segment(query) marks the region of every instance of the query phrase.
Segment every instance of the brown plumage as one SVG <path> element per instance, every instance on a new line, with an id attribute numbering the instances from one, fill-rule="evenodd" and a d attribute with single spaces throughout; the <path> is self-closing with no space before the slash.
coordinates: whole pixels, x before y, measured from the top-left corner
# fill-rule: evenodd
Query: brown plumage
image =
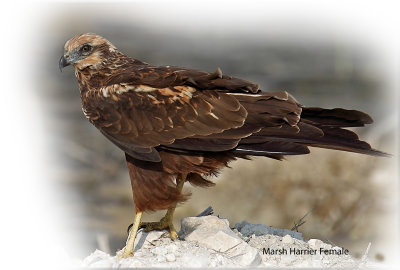
<path id="1" fill-rule="evenodd" d="M 95 34 L 83 34 L 73 38 L 66 43 L 64 55 L 60 60 L 60 68 L 70 64 L 74 66 L 81 93 L 83 111 L 90 122 L 118 147 L 125 152 L 137 211 L 149 211 L 165 209 L 188 198 L 175 187 L 174 180 L 178 175 L 187 175 L 186 180 L 197 186 L 212 186 L 212 182 L 206 180 L 201 176 L 215 173 L 236 158 L 245 158 L 253 155 L 281 159 L 285 155 L 309 154 L 309 146 L 327 148 L 373 155 L 386 155 L 371 148 L 369 144 L 359 140 L 355 133 L 342 128 L 349 127 L 357 127 L 372 123 L 372 119 L 366 114 L 360 111 L 340 109 L 306 108 L 301 105 L 287 92 L 262 92 L 257 85 L 244 80 L 223 75 L 220 69 L 213 73 L 172 66 L 154 66 L 126 56 L 117 50 L 109 41 Z"/>

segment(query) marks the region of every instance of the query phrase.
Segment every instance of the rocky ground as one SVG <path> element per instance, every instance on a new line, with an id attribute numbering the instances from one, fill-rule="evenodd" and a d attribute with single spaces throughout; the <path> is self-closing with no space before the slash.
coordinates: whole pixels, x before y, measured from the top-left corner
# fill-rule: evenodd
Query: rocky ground
<path id="1" fill-rule="evenodd" d="M 113 256 L 102 251 L 97 250 L 83 260 L 80 266 L 99 268 L 103 267 L 112 268 L 145 267 L 278 267 L 336 267 L 350 268 L 370 266 L 380 266 L 367 259 L 369 245 L 362 259 L 356 259 L 351 256 L 346 249 L 328 244 L 316 239 L 304 240 L 301 233 L 289 230 L 274 228 L 266 225 L 256 224 L 251 224 L 245 221 L 236 224 L 232 229 L 229 225 L 228 220 L 211 215 L 199 217 L 189 217 L 182 219 L 178 241 L 172 241 L 166 231 L 155 231 L 148 233 L 139 230 L 136 240 L 134 257 L 123 259 L 118 258 L 122 251 Z"/>

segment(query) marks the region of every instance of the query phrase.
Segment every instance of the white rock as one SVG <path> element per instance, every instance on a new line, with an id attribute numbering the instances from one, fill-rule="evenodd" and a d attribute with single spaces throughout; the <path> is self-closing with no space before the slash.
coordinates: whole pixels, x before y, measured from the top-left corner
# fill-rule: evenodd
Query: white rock
<path id="1" fill-rule="evenodd" d="M 209 256 L 206 256 L 199 254 L 184 253 L 181 257 L 181 260 L 184 265 L 191 268 L 204 268 L 208 267 L 209 261 Z"/>
<path id="2" fill-rule="evenodd" d="M 107 261 L 111 260 L 111 256 L 108 254 L 102 251 L 96 249 L 95 251 L 83 260 L 83 265 L 88 266 L 90 266 L 102 261 Z"/>
<path id="3" fill-rule="evenodd" d="M 310 267 L 311 265 L 311 261 L 305 258 L 303 259 L 301 259 L 295 262 L 297 263 L 293 264 L 292 265 L 292 266 L 299 267 L 299 268 L 303 268 Z"/>
<path id="4" fill-rule="evenodd" d="M 137 235 L 135 239 L 135 252 L 142 248 L 143 247 L 151 247 L 153 242 L 159 239 L 165 232 L 166 231 L 157 231 L 145 232 L 144 230 L 140 230 Z"/>
<path id="5" fill-rule="evenodd" d="M 143 263 L 139 260 L 133 257 L 129 258 L 123 259 L 122 258 L 119 262 L 118 268 L 132 268 L 136 267 L 136 268 L 140 267 L 144 267 Z"/>
<path id="6" fill-rule="evenodd" d="M 166 261 L 166 257 L 162 256 L 163 255 L 158 255 L 156 258 L 157 262 L 160 263 L 165 262 Z"/>
<path id="7" fill-rule="evenodd" d="M 218 252 L 227 253 L 228 258 L 232 258 L 237 264 L 244 266 L 255 266 L 261 263 L 261 258 L 257 250 L 257 249 L 251 247 L 230 229 L 229 222 L 225 219 L 220 219 L 215 216 L 207 216 L 203 217 L 192 217 L 183 219 L 181 223 L 181 231 L 180 233 L 181 237 L 188 241 L 194 241 L 201 245 L 214 250 Z"/>
<path id="8" fill-rule="evenodd" d="M 219 219 L 218 217 L 214 216 L 205 216 L 203 217 L 187 217 L 182 219 L 181 222 L 181 229 L 179 233 L 179 236 L 184 239 L 195 230 L 199 230 L 205 231 L 210 230 L 215 231 L 224 230 L 231 231 L 229 227 L 229 223 L 227 219 Z"/>
<path id="9" fill-rule="evenodd" d="M 167 246 L 166 247 L 167 252 L 170 253 L 175 253 L 178 249 L 177 245 L 173 243 Z"/>
<path id="10" fill-rule="evenodd" d="M 293 244 L 294 242 L 293 238 L 289 235 L 285 235 L 282 239 L 282 243 L 287 244 Z"/>
<path id="11" fill-rule="evenodd" d="M 321 263 L 323 262 L 319 259 L 313 259 L 308 262 L 310 262 L 310 266 L 313 267 L 318 268 L 322 268 L 325 266 Z"/>
<path id="12" fill-rule="evenodd" d="M 325 265 L 328 265 L 332 263 L 332 261 L 328 259 L 325 259 L 321 260 L 321 263 Z"/>
<path id="13" fill-rule="evenodd" d="M 174 254 L 173 253 L 169 253 L 165 255 L 165 257 L 168 262 L 172 262 L 176 260 L 176 258 Z"/>
<path id="14" fill-rule="evenodd" d="M 225 252 L 230 249 L 242 243 L 242 240 L 233 236 L 229 234 L 225 231 L 219 231 L 215 233 L 211 234 L 206 237 L 201 237 L 204 236 L 204 232 L 197 234 L 195 230 L 194 232 L 187 237 L 186 240 L 193 241 L 195 241 L 207 247 L 219 252 Z"/>
<path id="15" fill-rule="evenodd" d="M 324 245 L 324 244 L 321 240 L 317 239 L 311 239 L 307 242 L 310 248 L 319 250 L 320 247 Z"/>
<path id="16" fill-rule="evenodd" d="M 292 263 L 296 261 L 296 256 L 294 255 L 285 255 L 281 256 L 280 264 L 283 264 L 285 266 L 291 266 L 294 264 Z"/>
<path id="17" fill-rule="evenodd" d="M 167 254 L 168 251 L 167 251 L 166 247 L 162 246 L 159 246 L 154 248 L 151 250 L 151 254 L 152 253 L 156 255 L 163 255 Z"/>
<path id="18" fill-rule="evenodd" d="M 257 249 L 251 247 L 244 242 L 243 243 L 236 247 L 235 247 L 234 251 L 230 252 L 229 251 L 230 257 L 231 258 L 235 258 L 235 260 L 239 265 L 243 266 L 247 266 L 254 267 L 260 265 L 262 261 L 262 259 Z"/>

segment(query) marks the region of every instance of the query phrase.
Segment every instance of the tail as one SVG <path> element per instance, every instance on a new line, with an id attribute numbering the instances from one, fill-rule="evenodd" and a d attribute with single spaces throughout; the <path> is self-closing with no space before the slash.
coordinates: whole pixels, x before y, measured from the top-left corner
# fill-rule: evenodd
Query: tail
<path id="1" fill-rule="evenodd" d="M 356 110 L 347 110 L 339 108 L 331 109 L 327 109 L 312 107 L 308 108 L 303 108 L 301 116 L 301 122 L 320 128 L 324 135 L 319 138 L 310 138 L 307 143 L 307 145 L 315 147 L 332 149 L 352 152 L 376 156 L 390 156 L 389 154 L 373 149 L 367 142 L 360 140 L 358 136 L 355 132 L 343 128 L 352 127 L 361 127 L 367 124 L 371 124 L 373 121 L 371 117 L 367 114 Z"/>
<path id="2" fill-rule="evenodd" d="M 235 153 L 259 156 L 267 156 L 271 154 L 280 155 L 297 155 L 309 153 L 308 146 L 323 148 L 332 149 L 376 156 L 391 156 L 383 152 L 373 149 L 367 142 L 360 140 L 356 133 L 347 129 L 351 127 L 361 127 L 374 121 L 368 114 L 354 110 L 348 110 L 339 108 L 331 109 L 326 109 L 314 107 L 303 107 L 292 97 L 287 92 L 278 92 L 279 96 L 275 93 L 266 93 L 259 97 L 256 102 L 248 96 L 244 98 L 240 97 L 241 101 L 253 118 L 257 119 L 257 123 L 270 121 L 266 119 L 272 115 L 275 116 L 281 114 L 279 119 L 283 119 L 285 123 L 271 126 L 265 126 L 258 132 L 254 133 L 250 136 L 241 140 L 235 151 Z M 274 108 L 273 114 L 268 112 L 270 107 Z M 288 96 L 286 97 L 282 94 L 284 93 Z"/>

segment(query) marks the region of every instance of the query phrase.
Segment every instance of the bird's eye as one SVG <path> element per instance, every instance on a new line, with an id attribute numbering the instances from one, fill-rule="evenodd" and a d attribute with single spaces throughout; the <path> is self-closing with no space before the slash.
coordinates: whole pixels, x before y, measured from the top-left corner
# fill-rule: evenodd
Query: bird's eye
<path id="1" fill-rule="evenodd" d="M 81 52 L 84 53 L 88 53 L 90 51 L 92 47 L 89 45 L 88 44 L 84 45 L 81 49 Z"/>

